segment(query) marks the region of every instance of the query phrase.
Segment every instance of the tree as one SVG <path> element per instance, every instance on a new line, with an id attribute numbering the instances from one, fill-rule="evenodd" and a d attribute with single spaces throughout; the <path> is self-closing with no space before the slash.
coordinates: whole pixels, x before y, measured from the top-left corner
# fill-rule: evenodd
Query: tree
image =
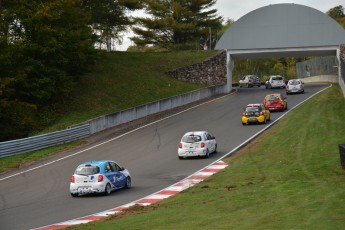
<path id="1" fill-rule="evenodd" d="M 83 0 L 82 6 L 86 10 L 91 13 L 91 19 L 90 24 L 95 32 L 99 35 L 99 42 L 102 44 L 106 44 L 108 51 L 111 51 L 111 39 L 120 42 L 122 38 L 121 33 L 126 31 L 128 26 L 134 24 L 130 17 L 128 13 L 131 10 L 140 9 L 142 6 L 142 2 L 137 0 Z"/>
<path id="2" fill-rule="evenodd" d="M 327 11 L 327 14 L 334 19 L 341 17 L 344 17 L 345 16 L 344 11 L 344 10 L 343 6 L 340 5 L 335 7 Z"/>
<path id="3" fill-rule="evenodd" d="M 344 7 L 341 5 L 334 7 L 327 11 L 327 14 L 335 20 L 345 29 L 345 18 Z"/>
<path id="4" fill-rule="evenodd" d="M 155 45 L 164 48 L 168 50 L 189 48 L 191 44 L 195 45 L 199 40 L 201 36 L 208 36 L 210 28 L 215 31 L 221 28 L 222 17 L 216 15 L 217 11 L 216 9 L 210 9 L 216 2 L 216 0 L 146 0 L 144 3 L 144 8 L 149 17 L 142 17 L 136 18 L 137 26 L 133 28 L 133 30 L 137 36 L 133 37 L 132 39 L 138 46 Z"/>
<path id="5" fill-rule="evenodd" d="M 11 130 L 10 138 L 26 136 L 31 129 L 37 127 L 37 111 L 43 106 L 67 96 L 71 91 L 79 76 L 86 72 L 89 65 L 93 63 L 95 51 L 94 46 L 95 38 L 89 26 L 90 15 L 82 9 L 79 0 L 33 0 L 29 2 L 25 0 L 2 0 L 0 6 L 1 21 L 0 32 L 0 46 L 1 50 L 0 57 L 0 65 L 1 69 L 0 76 L 0 126 L 2 130 Z"/>

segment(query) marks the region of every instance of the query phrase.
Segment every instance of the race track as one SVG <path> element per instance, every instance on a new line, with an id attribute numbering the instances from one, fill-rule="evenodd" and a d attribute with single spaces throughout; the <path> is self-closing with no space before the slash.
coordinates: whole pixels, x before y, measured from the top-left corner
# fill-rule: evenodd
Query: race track
<path id="1" fill-rule="evenodd" d="M 222 157 L 274 121 L 286 112 L 271 112 L 271 122 L 265 125 L 257 125 L 243 126 L 241 122 L 241 115 L 243 107 L 249 103 L 262 102 L 265 95 L 271 92 L 282 92 L 285 96 L 285 89 L 265 89 L 263 85 L 261 88 L 241 88 L 232 94 L 144 127 L 121 137 L 113 139 L 97 146 L 83 151 L 73 152 L 68 155 L 60 155 L 38 163 L 30 167 L 9 173 L 0 176 L 0 229 L 4 230 L 11 229 L 32 229 L 96 213 L 126 204 L 144 197 L 169 186 L 173 184 Z M 121 190 L 114 192 L 109 196 L 89 196 L 74 198 L 69 194 L 69 179 L 78 164 L 92 159 L 105 159 L 114 160 L 128 169 L 132 176 L 132 188 L 128 190 Z M 177 156 L 177 146 L 183 133 L 193 130 L 206 130 L 215 136 L 218 144 L 218 153 L 211 155 L 209 159 L 191 159 L 179 160 Z M 289 110 L 312 95 L 329 86 L 328 84 L 305 84 L 305 94 L 287 96 Z"/>

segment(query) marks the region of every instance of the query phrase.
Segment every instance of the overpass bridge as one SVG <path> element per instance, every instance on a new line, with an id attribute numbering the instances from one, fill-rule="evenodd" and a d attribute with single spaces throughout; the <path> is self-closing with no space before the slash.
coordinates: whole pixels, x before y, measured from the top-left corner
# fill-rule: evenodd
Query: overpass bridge
<path id="1" fill-rule="evenodd" d="M 245 15 L 238 20 L 225 32 L 216 45 L 215 49 L 226 51 L 227 81 L 227 89 L 229 93 L 232 89 L 232 73 L 234 66 L 234 60 L 245 59 L 272 58 L 324 56 L 336 56 L 338 65 L 338 79 L 343 91 L 345 97 L 345 87 L 344 80 L 341 76 L 341 71 L 340 46 L 345 43 L 345 31 L 337 22 L 327 15 L 313 8 L 297 4 L 289 4 L 287 3 L 270 5 L 257 9 Z"/>

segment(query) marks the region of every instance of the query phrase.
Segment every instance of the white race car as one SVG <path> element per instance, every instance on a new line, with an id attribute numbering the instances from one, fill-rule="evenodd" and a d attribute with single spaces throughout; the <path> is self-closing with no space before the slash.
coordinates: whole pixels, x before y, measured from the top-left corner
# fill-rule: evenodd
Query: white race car
<path id="1" fill-rule="evenodd" d="M 131 178 L 130 174 L 127 169 L 122 167 L 113 161 L 98 160 L 96 161 L 91 161 L 85 162 L 79 165 L 70 179 L 70 194 L 74 197 L 81 195 L 93 193 L 101 193 L 105 195 L 109 195 L 113 190 L 124 188 L 131 188 Z"/>
<path id="2" fill-rule="evenodd" d="M 211 153 L 216 153 L 217 151 L 217 144 L 214 136 L 210 135 L 208 132 L 204 131 L 196 131 L 192 132 L 188 132 L 184 134 L 178 146 L 178 155 L 179 159 L 182 159 L 188 157 L 194 157 L 203 156 L 207 158 L 209 157 Z"/>

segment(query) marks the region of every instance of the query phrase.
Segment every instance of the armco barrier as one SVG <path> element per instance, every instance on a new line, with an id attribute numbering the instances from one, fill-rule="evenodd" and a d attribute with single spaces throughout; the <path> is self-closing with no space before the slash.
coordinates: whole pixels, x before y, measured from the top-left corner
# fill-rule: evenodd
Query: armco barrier
<path id="1" fill-rule="evenodd" d="M 96 118 L 64 130 L 36 136 L 4 142 L 0 142 L 0 158 L 34 151 L 60 144 L 61 144 L 88 137 L 90 135 L 115 126 L 121 124 L 131 121 L 156 113 L 188 104 L 189 103 L 219 94 L 227 93 L 227 89 L 226 85 L 221 85 L 219 86 L 214 86 L 198 90 L 188 93 L 160 100 L 133 108 Z"/>
<path id="2" fill-rule="evenodd" d="M 194 91 L 189 93 L 183 94 L 168 98 L 163 99 L 144 105 L 107 115 L 103 116 L 87 121 L 90 125 L 90 133 L 93 134 L 98 132 L 115 126 L 124 123 L 145 117 L 146 116 L 188 104 L 189 103 L 209 97 L 217 95 L 226 93 L 226 85 L 222 85 L 220 86 L 214 86 Z"/>
<path id="3" fill-rule="evenodd" d="M 48 147 L 60 144 L 87 137 L 90 135 L 90 124 L 85 124 L 77 126 L 64 130 L 50 133 L 21 139 L 4 142 L 0 142 L 0 158 L 1 158 L 18 154 L 25 153 L 42 149 Z"/>

